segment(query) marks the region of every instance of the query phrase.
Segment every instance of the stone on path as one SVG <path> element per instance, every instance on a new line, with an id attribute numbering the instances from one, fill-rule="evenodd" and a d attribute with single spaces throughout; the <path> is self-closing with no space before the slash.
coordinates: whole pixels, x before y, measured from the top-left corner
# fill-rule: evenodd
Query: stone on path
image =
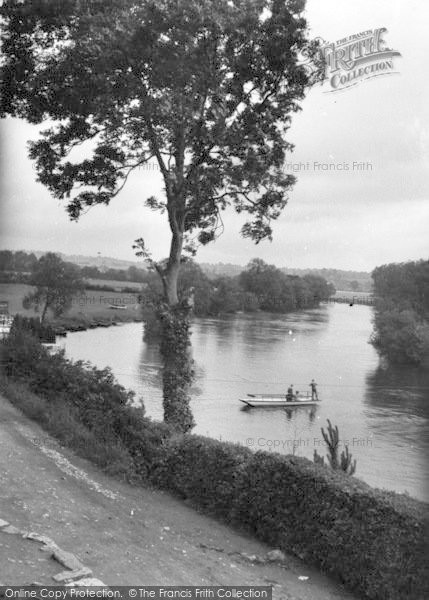
<path id="1" fill-rule="evenodd" d="M 8 525 L 2 529 L 2 532 L 13 535 L 21 534 L 21 530 L 11 525 Z"/>
<path id="2" fill-rule="evenodd" d="M 49 546 L 56 546 L 55 542 L 52 539 L 45 535 L 39 534 L 35 532 L 30 532 L 25 536 L 29 539 L 35 541 L 40 542 Z"/>
<path id="3" fill-rule="evenodd" d="M 44 552 L 48 552 L 52 554 L 57 550 L 60 550 L 58 546 L 53 542 L 49 543 L 40 547 L 40 551 Z"/>
<path id="4" fill-rule="evenodd" d="M 72 571 L 82 569 L 83 567 L 82 563 L 75 557 L 75 555 L 69 552 L 66 552 L 56 547 L 53 552 L 53 558 L 61 564 L 68 569 Z"/>
<path id="5" fill-rule="evenodd" d="M 264 559 L 256 555 L 250 555 L 246 553 L 242 552 L 241 554 L 240 552 L 240 556 L 246 560 L 252 563 L 263 563 L 265 562 Z"/>
<path id="6" fill-rule="evenodd" d="M 82 569 L 71 571 L 64 571 L 54 576 L 53 575 L 53 579 L 58 582 L 70 582 L 74 580 L 81 579 L 92 575 L 92 570 L 84 566 Z"/>
<path id="7" fill-rule="evenodd" d="M 272 562 L 279 561 L 285 561 L 286 559 L 286 555 L 280 550 L 276 549 L 271 551 L 267 553 L 266 557 L 268 561 Z"/>
<path id="8" fill-rule="evenodd" d="M 66 584 L 66 587 L 73 587 L 77 586 L 82 587 L 95 586 L 102 587 L 108 590 L 108 586 L 98 579 L 94 578 L 85 578 L 71 583 Z"/>

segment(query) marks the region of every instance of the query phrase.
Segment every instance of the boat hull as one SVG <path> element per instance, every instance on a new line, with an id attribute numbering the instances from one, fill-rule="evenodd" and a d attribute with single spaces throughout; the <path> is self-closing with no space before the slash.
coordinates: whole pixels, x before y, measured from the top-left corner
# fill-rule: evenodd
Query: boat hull
<path id="1" fill-rule="evenodd" d="M 297 400 L 287 401 L 285 395 L 248 395 L 248 397 L 239 399 L 241 402 L 251 407 L 290 407 L 310 405 L 310 406 L 318 404 L 319 400 L 312 400 L 311 397 L 305 397 L 301 400 Z"/>

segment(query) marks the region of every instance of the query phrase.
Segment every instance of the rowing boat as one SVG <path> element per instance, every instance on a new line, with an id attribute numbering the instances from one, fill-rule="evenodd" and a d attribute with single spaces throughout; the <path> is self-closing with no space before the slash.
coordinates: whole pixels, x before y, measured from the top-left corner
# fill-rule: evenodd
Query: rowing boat
<path id="1" fill-rule="evenodd" d="M 289 407 L 309 405 L 314 405 L 318 403 L 318 400 L 313 400 L 309 394 L 308 394 L 297 399 L 294 396 L 293 400 L 287 400 L 285 394 L 247 394 L 247 398 L 241 398 L 238 400 L 251 407 Z"/>

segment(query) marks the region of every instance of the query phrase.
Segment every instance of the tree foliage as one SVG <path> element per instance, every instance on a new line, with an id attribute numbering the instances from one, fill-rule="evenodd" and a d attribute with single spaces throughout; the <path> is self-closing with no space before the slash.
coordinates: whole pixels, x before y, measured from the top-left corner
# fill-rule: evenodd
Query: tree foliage
<path id="1" fill-rule="evenodd" d="M 27 253 L 23 251 L 19 251 L 13 252 L 9 250 L 0 250 L 0 271 L 10 275 L 12 280 L 14 276 L 18 279 L 21 274 L 31 272 L 37 263 L 37 257 L 32 253 Z M 17 273 L 19 277 L 16 277 Z"/>
<path id="2" fill-rule="evenodd" d="M 429 261 L 425 260 L 419 260 L 396 264 L 392 263 L 378 267 L 372 272 L 372 276 L 374 283 L 374 293 L 377 297 L 390 305 L 402 309 L 412 309 L 423 317 L 429 315 Z"/>
<path id="3" fill-rule="evenodd" d="M 254 295 L 258 300 L 258 305 L 260 309 L 273 312 L 287 312 L 293 310 L 308 308 L 318 305 L 320 301 L 328 299 L 332 293 L 332 288 L 322 277 L 311 275 L 306 275 L 302 278 L 298 276 L 288 276 L 273 265 L 269 265 L 260 259 L 253 259 L 239 277 L 240 284 L 245 291 Z"/>
<path id="4" fill-rule="evenodd" d="M 250 312 L 261 310 L 281 313 L 318 306 L 321 301 L 327 300 L 332 293 L 332 288 L 322 277 L 307 275 L 303 277 L 285 275 L 281 270 L 258 259 L 253 259 L 238 277 L 220 276 L 210 280 L 198 264 L 191 260 L 182 265 L 178 283 L 179 297 L 183 302 L 192 298 L 192 306 L 194 314 L 201 317 L 214 316 L 241 311 Z M 147 339 L 159 335 L 160 330 L 153 318 L 154 311 L 162 299 L 162 287 L 158 277 L 153 273 L 148 279 L 143 298 L 143 309 L 146 326 Z"/>
<path id="5" fill-rule="evenodd" d="M 34 307 L 38 312 L 42 308 L 41 322 L 44 322 L 48 309 L 50 309 L 56 317 L 60 316 L 70 308 L 73 299 L 82 293 L 84 285 L 78 267 L 70 263 L 63 262 L 55 253 L 47 253 L 38 260 L 35 266 L 30 282 L 36 289 L 25 296 L 23 300 L 23 307 L 26 308 Z"/>
<path id="6" fill-rule="evenodd" d="M 371 338 L 371 342 L 381 355 L 386 358 L 392 363 L 404 363 L 419 364 L 429 353 L 429 261 L 420 261 L 384 265 L 376 268 L 372 274 L 374 282 L 374 292 L 376 296 L 376 307 L 374 321 L 374 331 Z"/>

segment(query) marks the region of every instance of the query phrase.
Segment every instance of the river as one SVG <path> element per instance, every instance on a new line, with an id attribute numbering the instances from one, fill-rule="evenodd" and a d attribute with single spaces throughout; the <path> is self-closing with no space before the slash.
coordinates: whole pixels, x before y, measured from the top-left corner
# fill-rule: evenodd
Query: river
<path id="1" fill-rule="evenodd" d="M 341 445 L 347 444 L 357 463 L 356 476 L 376 487 L 407 493 L 427 501 L 426 459 L 429 453 L 428 419 L 429 415 L 429 373 L 422 369 L 410 367 L 382 369 L 375 351 L 368 342 L 371 331 L 372 308 L 358 305 L 328 304 L 316 309 L 284 315 L 236 315 L 220 319 L 196 319 L 192 328 L 192 342 L 196 373 L 191 405 L 197 425 L 193 432 L 218 439 L 232 441 L 257 449 L 312 458 L 315 449 L 322 455 L 326 454 L 321 431 L 329 419 L 339 427 Z M 147 415 L 162 420 L 162 400 L 160 362 L 157 347 L 142 341 L 142 323 L 131 323 L 115 327 L 68 334 L 64 344 L 69 358 L 87 360 L 99 367 L 110 366 L 120 383 L 136 392 L 136 397 L 143 399 Z M 296 390 L 307 391 L 312 377 L 317 381 L 321 403 L 314 407 L 305 406 L 287 409 L 247 409 L 237 400 L 249 393 L 284 393 L 291 383 Z"/>

